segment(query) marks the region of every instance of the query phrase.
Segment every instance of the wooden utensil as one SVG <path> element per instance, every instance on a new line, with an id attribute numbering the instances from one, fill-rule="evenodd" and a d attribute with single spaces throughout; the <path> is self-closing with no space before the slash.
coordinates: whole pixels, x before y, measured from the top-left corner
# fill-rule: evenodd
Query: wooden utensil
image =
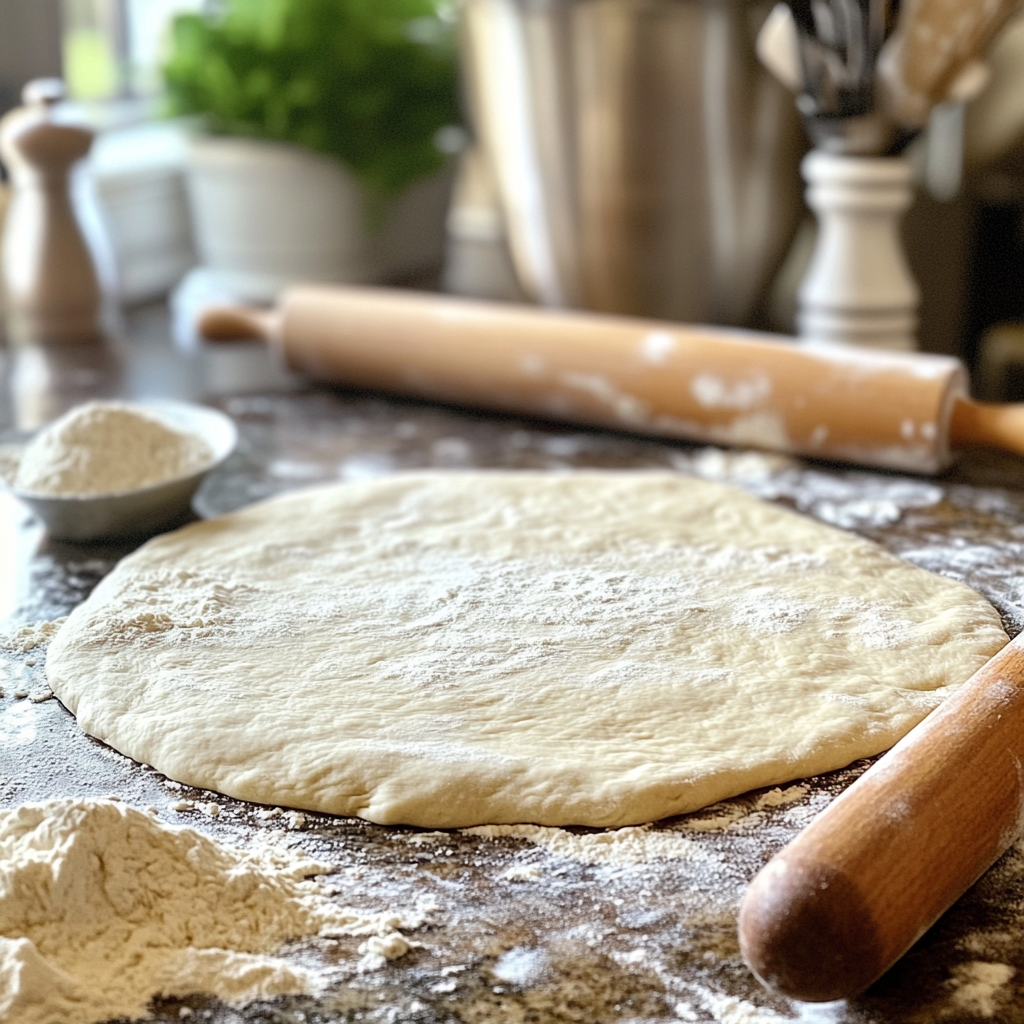
<path id="1" fill-rule="evenodd" d="M 1022 634 L 995 656 L 962 687 L 872 767 L 762 869 L 749 886 L 740 908 L 739 931 L 743 957 L 763 984 L 796 999 L 822 1001 L 853 997 L 881 977 L 1009 846 L 1021 829 L 1024 806 L 1024 638 Z"/>
<path id="2" fill-rule="evenodd" d="M 877 68 L 877 82 L 882 108 L 897 122 L 908 128 L 921 128 L 926 124 L 932 108 L 945 99 L 955 81 L 968 65 L 982 56 L 995 35 L 1016 9 L 1020 0 L 909 0 L 901 6 L 896 29 L 880 53 Z"/>
<path id="3" fill-rule="evenodd" d="M 288 289 L 273 312 L 234 307 L 208 310 L 201 318 L 200 332 L 211 341 L 263 337 L 277 347 L 292 368 L 329 381 L 427 399 L 682 439 L 746 446 L 926 474 L 947 468 L 953 447 L 987 445 L 1024 454 L 1024 405 L 986 406 L 969 401 L 965 368 L 951 357 L 826 345 L 800 345 L 776 335 L 577 312 L 559 312 L 388 289 L 306 286 Z"/>
<path id="4" fill-rule="evenodd" d="M 756 39 L 755 49 L 760 62 L 792 93 L 799 93 L 805 84 L 800 54 L 800 37 L 792 9 L 788 3 L 780 2 L 774 6 L 762 26 Z"/>

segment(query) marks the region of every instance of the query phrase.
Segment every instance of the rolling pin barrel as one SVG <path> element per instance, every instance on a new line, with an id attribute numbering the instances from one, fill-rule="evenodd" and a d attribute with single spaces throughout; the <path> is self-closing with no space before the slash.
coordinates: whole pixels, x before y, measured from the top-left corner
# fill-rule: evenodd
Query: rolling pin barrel
<path id="1" fill-rule="evenodd" d="M 853 997 L 879 978 L 1007 848 L 1020 831 L 1024 793 L 1024 635 L 1011 643 L 827 808 L 817 819 L 765 866 L 748 887 L 739 911 L 740 948 L 748 965 L 765 985 L 797 1000 L 822 1001 Z"/>
<path id="2" fill-rule="evenodd" d="M 948 428 L 954 402 L 967 393 L 964 367 L 954 358 L 827 346 L 803 346 L 765 334 L 576 312 L 560 312 L 419 293 L 363 288 L 297 287 L 283 293 L 273 337 L 291 367 L 325 380 L 434 400 L 683 439 L 740 445 L 917 472 L 939 472 L 949 463 Z M 208 334 L 218 334 L 211 318 Z"/>

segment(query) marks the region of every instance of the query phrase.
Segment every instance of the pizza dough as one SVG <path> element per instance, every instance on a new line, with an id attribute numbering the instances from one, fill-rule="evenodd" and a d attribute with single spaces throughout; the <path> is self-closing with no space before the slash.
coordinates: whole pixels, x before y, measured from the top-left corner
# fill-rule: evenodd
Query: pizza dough
<path id="1" fill-rule="evenodd" d="M 292 494 L 157 538 L 122 561 L 65 623 L 51 646 L 46 666 L 51 686 L 89 734 L 183 782 L 249 800 L 433 828 L 519 822 L 620 827 L 685 812 L 756 787 L 827 771 L 888 748 L 1007 642 L 997 611 L 968 587 L 916 568 L 862 540 L 726 487 L 668 473 L 493 473 L 407 475 Z"/>

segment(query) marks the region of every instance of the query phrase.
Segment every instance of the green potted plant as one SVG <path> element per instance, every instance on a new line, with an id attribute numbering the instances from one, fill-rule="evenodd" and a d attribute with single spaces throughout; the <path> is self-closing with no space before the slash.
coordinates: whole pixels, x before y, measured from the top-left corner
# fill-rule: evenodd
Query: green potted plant
<path id="1" fill-rule="evenodd" d="M 441 256 L 448 176 L 444 172 L 459 136 L 454 15 L 441 0 L 224 0 L 210 13 L 181 15 L 173 21 L 171 54 L 164 68 L 170 114 L 194 118 L 202 129 L 193 141 L 190 186 L 198 247 L 204 265 L 219 270 L 265 277 L 269 287 L 294 279 L 373 281 L 413 274 Z"/>

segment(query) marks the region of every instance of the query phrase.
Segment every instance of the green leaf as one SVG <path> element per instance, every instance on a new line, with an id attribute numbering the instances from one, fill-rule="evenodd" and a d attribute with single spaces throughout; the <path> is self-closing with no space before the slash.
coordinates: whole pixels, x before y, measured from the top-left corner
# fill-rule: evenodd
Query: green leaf
<path id="1" fill-rule="evenodd" d="M 439 129 L 459 122 L 454 27 L 448 0 L 226 0 L 217 15 L 180 15 L 173 24 L 171 55 L 164 68 L 169 113 L 203 115 L 214 130 L 296 143 L 341 159 L 373 194 L 384 195 L 405 189 L 410 182 L 439 168 L 446 158 L 433 143 Z"/>

